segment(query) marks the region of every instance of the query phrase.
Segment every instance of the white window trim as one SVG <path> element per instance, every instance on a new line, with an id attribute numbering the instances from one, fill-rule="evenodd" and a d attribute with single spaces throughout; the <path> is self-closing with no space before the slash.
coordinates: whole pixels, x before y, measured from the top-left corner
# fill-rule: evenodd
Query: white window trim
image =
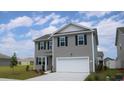
<path id="1" fill-rule="evenodd" d="M 78 38 L 77 43 L 79 45 L 84 45 L 85 41 L 84 38 L 84 34 L 81 34 L 77 35 L 77 40 Z M 79 44 L 80 40 L 80 38 L 78 37 L 83 36 L 83 37 L 82 41 L 83 39 L 83 44 Z"/>
<path id="2" fill-rule="evenodd" d="M 66 37 L 65 36 L 61 36 L 60 38 L 59 36 L 59 45 L 62 46 L 61 43 L 64 43 L 64 47 L 66 44 Z M 63 39 L 65 40 L 60 40 Z"/>

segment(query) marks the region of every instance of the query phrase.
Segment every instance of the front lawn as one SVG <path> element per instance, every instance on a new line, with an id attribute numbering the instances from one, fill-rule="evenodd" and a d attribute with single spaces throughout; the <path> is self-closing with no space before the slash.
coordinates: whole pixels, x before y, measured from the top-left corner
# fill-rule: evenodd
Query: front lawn
<path id="1" fill-rule="evenodd" d="M 36 73 L 36 72 L 32 70 L 30 71 L 26 71 L 26 66 L 18 66 L 14 67 L 14 71 L 13 73 L 13 69 L 8 66 L 3 66 L 5 67 L 0 67 L 0 78 L 4 78 L 13 79 L 23 80 L 27 79 L 41 75 L 42 74 Z"/>
<path id="2" fill-rule="evenodd" d="M 106 76 L 108 76 L 112 79 L 115 78 L 116 75 L 123 75 L 124 77 L 124 70 L 110 69 L 107 70 L 98 72 L 91 73 L 85 80 L 88 81 L 106 81 Z"/>

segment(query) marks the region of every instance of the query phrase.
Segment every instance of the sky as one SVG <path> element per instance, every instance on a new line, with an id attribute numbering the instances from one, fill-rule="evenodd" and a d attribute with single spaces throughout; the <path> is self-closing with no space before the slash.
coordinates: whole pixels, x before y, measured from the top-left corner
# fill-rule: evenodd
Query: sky
<path id="1" fill-rule="evenodd" d="M 71 22 L 77 23 L 91 28 L 97 28 L 98 34 L 99 43 L 98 48 L 99 51 L 103 51 L 106 58 L 107 57 L 116 58 L 117 54 L 116 53 L 115 40 L 116 32 L 116 28 L 124 26 L 124 12 L 118 11 L 65 11 L 19 11 L 1 11 L 0 14 L 0 53 L 2 53 L 11 56 L 15 51 L 17 55 L 17 57 L 21 58 L 32 57 L 34 56 L 34 44 L 33 40 L 39 37 L 49 33 L 52 33 L 63 26 Z"/>

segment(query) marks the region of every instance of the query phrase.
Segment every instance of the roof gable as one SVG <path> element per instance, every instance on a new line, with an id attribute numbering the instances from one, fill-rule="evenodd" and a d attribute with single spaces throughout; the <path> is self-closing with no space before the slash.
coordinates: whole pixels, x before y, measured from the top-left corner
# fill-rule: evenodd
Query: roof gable
<path id="1" fill-rule="evenodd" d="M 51 34 L 48 34 L 44 35 L 34 40 L 35 41 L 48 40 Z"/>
<path id="2" fill-rule="evenodd" d="M 70 23 L 61 28 L 53 34 L 65 33 L 69 32 L 70 34 L 70 32 L 81 31 L 92 30 L 89 28 L 78 24 L 72 23 Z"/>

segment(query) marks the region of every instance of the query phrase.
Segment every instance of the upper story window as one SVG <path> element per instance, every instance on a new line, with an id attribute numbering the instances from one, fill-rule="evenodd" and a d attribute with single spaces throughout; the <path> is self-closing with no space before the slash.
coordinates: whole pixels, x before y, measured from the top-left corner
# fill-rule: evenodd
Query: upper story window
<path id="1" fill-rule="evenodd" d="M 62 36 L 58 37 L 58 47 L 61 46 L 67 46 L 68 44 L 68 40 L 67 36 Z"/>
<path id="2" fill-rule="evenodd" d="M 45 45 L 44 42 L 40 42 L 40 46 L 41 50 L 44 49 Z"/>
<path id="3" fill-rule="evenodd" d="M 84 34 L 80 34 L 79 36 L 78 34 L 78 45 L 83 45 L 84 43 Z"/>
<path id="4" fill-rule="evenodd" d="M 87 38 L 86 34 L 78 34 L 80 35 L 76 35 L 75 38 L 76 45 L 87 45 Z"/>
<path id="5" fill-rule="evenodd" d="M 38 50 L 41 50 L 46 49 L 46 42 L 44 41 L 40 42 L 38 42 Z"/>
<path id="6" fill-rule="evenodd" d="M 48 41 L 48 49 L 52 49 L 52 41 Z"/>
<path id="7" fill-rule="evenodd" d="M 65 46 L 65 42 L 66 44 L 65 40 L 65 36 L 63 36 L 59 38 L 59 42 L 60 46 Z"/>

